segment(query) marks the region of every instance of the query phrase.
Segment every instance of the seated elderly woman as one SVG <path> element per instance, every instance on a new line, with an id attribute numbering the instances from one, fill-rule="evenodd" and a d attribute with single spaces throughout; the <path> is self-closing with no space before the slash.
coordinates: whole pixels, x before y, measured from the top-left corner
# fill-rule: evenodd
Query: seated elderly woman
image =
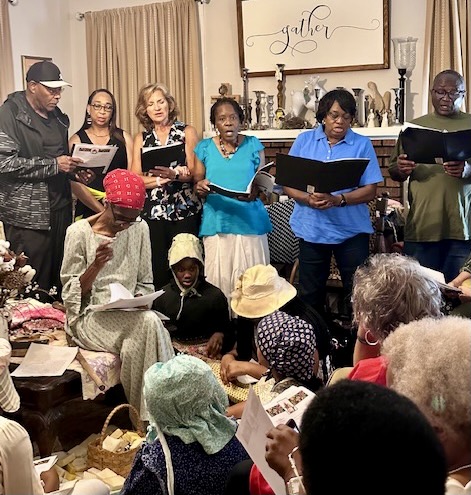
<path id="1" fill-rule="evenodd" d="M 170 321 L 167 327 L 170 332 L 175 347 L 182 352 L 197 353 L 197 357 L 204 356 L 212 358 L 220 358 L 223 351 L 233 347 L 233 340 L 227 299 L 220 289 L 206 281 L 204 274 L 204 265 L 201 244 L 198 238 L 188 233 L 180 233 L 174 237 L 168 255 L 170 268 L 175 279 L 162 288 L 166 292 L 154 301 L 153 308 L 169 317 Z"/>
<path id="2" fill-rule="evenodd" d="M 131 472 L 125 483 L 121 495 L 137 494 L 142 495 L 218 495 L 222 494 L 228 473 L 236 463 L 249 457 L 235 436 L 236 422 L 225 416 L 225 409 L 228 404 L 228 398 L 207 364 L 193 356 L 179 355 L 166 363 L 157 363 L 144 374 L 144 393 L 150 416 L 150 424 L 147 440 L 137 455 Z"/>
<path id="3" fill-rule="evenodd" d="M 94 311 L 91 305 L 101 305 L 110 301 L 110 283 L 121 283 L 133 296 L 151 294 L 154 289 L 152 281 L 151 248 L 147 223 L 139 221 L 145 198 L 145 188 L 141 177 L 134 173 L 123 169 L 117 169 L 107 174 L 103 182 L 106 194 L 105 208 L 103 212 L 77 222 L 67 229 L 64 257 L 61 272 L 63 287 L 62 295 L 66 309 L 69 333 L 78 345 L 90 350 L 111 352 L 121 355 L 121 382 L 129 402 L 139 410 L 142 418 L 147 419 L 142 396 L 142 380 L 144 372 L 157 361 L 166 361 L 174 355 L 170 337 L 156 313 L 145 307 L 138 311 Z"/>
<path id="4" fill-rule="evenodd" d="M 401 326 L 384 341 L 381 353 L 388 363 L 387 385 L 414 402 L 428 419 L 436 432 L 444 447 L 448 468 L 447 495 L 471 494 L 471 322 L 467 319 L 448 316 L 438 320 L 427 318 Z"/>
<path id="5" fill-rule="evenodd" d="M 417 261 L 411 258 L 397 254 L 377 254 L 368 259 L 366 263 L 358 268 L 354 276 L 352 300 L 354 319 L 358 327 L 357 340 L 354 351 L 354 368 L 349 377 L 353 379 L 373 381 L 384 385 L 386 380 L 386 369 L 381 360 L 373 360 L 367 359 L 379 356 L 381 345 L 385 338 L 401 324 L 427 317 L 441 317 L 442 296 L 438 284 L 425 272 Z"/>

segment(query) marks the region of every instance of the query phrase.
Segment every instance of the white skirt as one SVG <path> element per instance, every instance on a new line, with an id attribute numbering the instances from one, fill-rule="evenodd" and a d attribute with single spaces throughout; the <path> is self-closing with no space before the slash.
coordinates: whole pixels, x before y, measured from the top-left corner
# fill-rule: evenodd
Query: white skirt
<path id="1" fill-rule="evenodd" d="M 207 236 L 203 238 L 204 249 L 205 253 L 205 273 L 207 281 L 221 289 L 227 298 L 230 308 L 231 294 L 239 277 L 249 268 L 258 264 L 268 265 L 270 261 L 268 243 L 266 234 L 260 235 L 218 234 L 211 236 Z"/>

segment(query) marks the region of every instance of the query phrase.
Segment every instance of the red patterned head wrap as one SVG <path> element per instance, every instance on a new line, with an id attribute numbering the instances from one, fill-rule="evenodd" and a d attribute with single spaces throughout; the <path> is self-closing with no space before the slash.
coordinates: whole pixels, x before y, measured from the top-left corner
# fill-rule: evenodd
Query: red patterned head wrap
<path id="1" fill-rule="evenodd" d="M 107 201 L 120 207 L 142 210 L 146 195 L 145 186 L 142 178 L 135 173 L 124 169 L 115 169 L 107 174 L 103 181 Z"/>

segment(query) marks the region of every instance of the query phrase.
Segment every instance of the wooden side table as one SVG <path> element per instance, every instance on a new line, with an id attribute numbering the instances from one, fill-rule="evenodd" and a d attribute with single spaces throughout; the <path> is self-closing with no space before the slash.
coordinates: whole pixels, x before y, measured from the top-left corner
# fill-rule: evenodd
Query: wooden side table
<path id="1" fill-rule="evenodd" d="M 67 370 L 61 377 L 48 377 L 12 378 L 21 400 L 21 406 L 19 411 L 8 416 L 21 424 L 29 433 L 32 441 L 36 441 L 41 457 L 50 455 L 57 437 L 61 441 L 62 447 L 66 450 L 79 443 L 92 433 L 100 431 L 109 412 L 118 404 L 127 402 L 121 385 L 117 385 L 102 395 L 93 400 L 82 400 L 82 393 L 81 376 L 77 371 Z M 124 416 L 116 417 L 115 424 L 124 424 L 127 428 L 129 423 Z M 11 371 L 17 366 L 13 364 L 9 367 Z"/>

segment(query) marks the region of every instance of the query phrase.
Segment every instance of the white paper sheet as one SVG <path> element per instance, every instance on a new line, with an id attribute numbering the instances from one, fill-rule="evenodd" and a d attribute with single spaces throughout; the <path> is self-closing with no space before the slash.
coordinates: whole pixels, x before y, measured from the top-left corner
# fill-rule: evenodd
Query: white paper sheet
<path id="1" fill-rule="evenodd" d="M 13 371 L 12 376 L 15 377 L 55 376 L 62 376 L 67 368 L 75 358 L 77 353 L 78 347 L 49 346 L 49 345 L 32 343 L 29 348 L 21 364 Z"/>
<path id="2" fill-rule="evenodd" d="M 115 309 L 126 310 L 138 310 L 143 306 L 149 307 L 154 300 L 162 295 L 165 291 L 161 290 L 146 295 L 135 297 L 120 283 L 110 283 L 110 299 L 109 303 L 101 305 L 90 305 L 90 309 L 97 311 L 103 311 Z"/>
<path id="3" fill-rule="evenodd" d="M 51 455 L 51 456 L 43 458 L 36 460 L 33 461 L 34 466 L 37 473 L 39 475 L 43 472 L 48 470 L 53 467 L 57 460 L 57 455 Z"/>
<path id="4" fill-rule="evenodd" d="M 279 424 L 286 424 L 290 419 L 295 421 L 296 425 L 300 426 L 303 413 L 316 395 L 304 387 L 291 386 L 268 403 L 263 405 L 251 386 L 249 392 L 248 399 L 243 412 L 236 435 L 239 440 L 268 483 L 276 494 L 286 493 L 283 479 L 269 466 L 265 458 L 265 448 L 267 441 L 266 434 L 270 429 Z"/>
<path id="5" fill-rule="evenodd" d="M 462 290 L 446 283 L 444 273 L 431 269 L 427 267 L 421 266 L 421 270 L 428 276 L 436 281 L 441 289 L 446 292 L 446 291 L 458 293 L 462 293 Z"/>
<path id="6" fill-rule="evenodd" d="M 273 490 L 275 494 L 282 494 L 286 492 L 284 480 L 269 466 L 265 458 L 266 434 L 273 426 L 273 425 L 260 400 L 251 387 L 249 391 L 248 399 L 237 431 L 236 436 L 244 447 L 249 455 Z"/>
<path id="7" fill-rule="evenodd" d="M 118 148 L 117 146 L 105 145 L 96 145 L 92 144 L 76 143 L 73 148 L 72 157 L 76 157 L 82 159 L 84 163 L 82 166 L 86 168 L 97 168 L 104 167 L 103 173 L 106 173 L 112 160 L 114 157 Z"/>

